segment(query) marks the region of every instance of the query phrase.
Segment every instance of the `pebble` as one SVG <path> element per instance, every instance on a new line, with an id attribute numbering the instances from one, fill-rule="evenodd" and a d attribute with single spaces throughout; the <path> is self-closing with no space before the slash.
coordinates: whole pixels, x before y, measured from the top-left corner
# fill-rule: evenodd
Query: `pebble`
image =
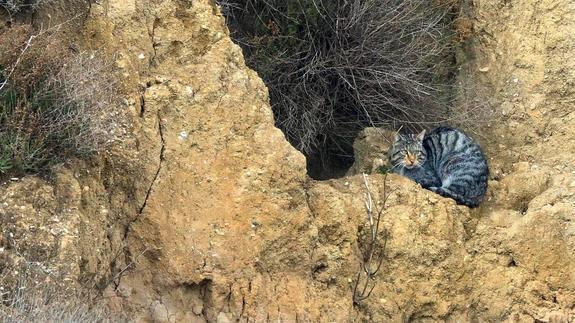
<path id="1" fill-rule="evenodd" d="M 213 42 L 216 42 L 220 40 L 224 37 L 224 34 L 220 32 L 216 32 L 213 37 Z"/>
<path id="2" fill-rule="evenodd" d="M 123 297 L 126 298 L 130 297 L 132 294 L 132 288 L 124 286 L 122 286 L 118 288 L 118 294 Z"/>
<path id="3" fill-rule="evenodd" d="M 201 304 L 196 304 L 192 306 L 192 310 L 194 314 L 199 315 L 201 315 L 203 310 L 203 305 Z"/>
<path id="4" fill-rule="evenodd" d="M 188 133 L 185 131 L 181 131 L 179 134 L 178 138 L 180 139 L 178 140 L 182 140 L 182 141 L 188 138 Z"/>

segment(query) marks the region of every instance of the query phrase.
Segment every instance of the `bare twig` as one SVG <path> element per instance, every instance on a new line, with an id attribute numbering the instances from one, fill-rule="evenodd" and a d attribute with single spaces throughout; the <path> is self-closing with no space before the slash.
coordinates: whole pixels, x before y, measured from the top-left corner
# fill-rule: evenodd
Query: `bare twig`
<path id="1" fill-rule="evenodd" d="M 353 301 L 356 305 L 370 296 L 375 287 L 375 282 L 373 282 L 375 276 L 380 270 L 384 260 L 388 235 L 384 232 L 380 232 L 380 224 L 382 216 L 386 208 L 386 204 L 389 194 L 387 187 L 387 174 L 384 178 L 383 199 L 380 203 L 375 202 L 373 196 L 370 186 L 368 175 L 364 173 L 363 177 L 365 189 L 365 205 L 368 218 L 369 230 L 369 238 L 361 259 L 360 267 L 357 273 L 353 289 Z M 382 247 L 378 243 L 378 237 L 384 233 L 385 239 Z"/>
<path id="2" fill-rule="evenodd" d="M 35 39 L 44 35 L 47 33 L 56 31 L 65 25 L 70 23 L 83 15 L 79 14 L 63 22 L 53 26 L 45 29 L 41 29 L 37 33 L 30 36 L 25 43 L 16 60 L 12 65 L 9 72 L 4 76 L 4 80 L 0 81 L 0 91 L 2 91 L 8 83 L 9 80 L 20 63 L 25 54 L 28 49 L 32 46 Z"/>
<path id="3" fill-rule="evenodd" d="M 26 9 L 30 9 L 35 10 L 41 7 L 43 7 L 51 4 L 55 0 L 0 0 L 0 8 L 4 9 L 11 15 L 22 11 Z"/>
<path id="4" fill-rule="evenodd" d="M 123 276 L 127 270 L 128 270 L 137 264 L 140 257 L 150 250 L 150 249 L 151 248 L 147 247 L 145 249 L 132 260 L 111 279 L 110 280 L 106 285 L 106 286 L 113 282 L 115 286 L 116 290 L 120 284 L 120 281 Z"/>

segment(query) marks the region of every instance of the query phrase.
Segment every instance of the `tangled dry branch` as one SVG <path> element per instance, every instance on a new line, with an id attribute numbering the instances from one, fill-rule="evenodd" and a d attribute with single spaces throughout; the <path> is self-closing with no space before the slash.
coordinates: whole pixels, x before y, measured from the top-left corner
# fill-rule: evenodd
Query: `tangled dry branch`
<path id="1" fill-rule="evenodd" d="M 366 126 L 415 128 L 441 122 L 453 117 L 447 103 L 449 99 L 445 88 L 450 85 L 454 61 L 452 49 L 450 23 L 454 4 L 449 1 L 406 0 L 343 0 L 329 1 L 307 0 L 221 0 L 219 2 L 233 32 L 232 36 L 244 49 L 247 63 L 258 71 L 268 86 L 277 124 L 296 147 L 308 155 L 316 153 L 350 155 L 352 142 L 358 132 Z"/>
<path id="2" fill-rule="evenodd" d="M 35 10 L 41 6 L 46 6 L 55 1 L 53 0 L 34 0 L 30 1 L 22 0 L 0 0 L 0 8 L 3 8 L 11 14 L 19 12 L 25 10 Z"/>

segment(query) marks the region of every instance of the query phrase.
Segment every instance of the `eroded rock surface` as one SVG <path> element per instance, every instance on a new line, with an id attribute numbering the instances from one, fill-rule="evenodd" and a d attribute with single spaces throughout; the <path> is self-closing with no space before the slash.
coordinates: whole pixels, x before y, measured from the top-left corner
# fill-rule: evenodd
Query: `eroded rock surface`
<path id="1" fill-rule="evenodd" d="M 360 132 L 354 142 L 354 163 L 347 172 L 345 176 L 351 176 L 365 173 L 369 174 L 381 172 L 380 170 L 382 166 L 388 171 L 391 167 L 387 153 L 393 144 L 395 132 L 383 128 L 369 127 Z"/>
<path id="2" fill-rule="evenodd" d="M 305 173 L 305 161 L 274 126 L 264 83 L 244 65 L 240 49 L 230 41 L 224 22 L 212 0 L 135 2 L 110 0 L 94 5 L 83 28 L 82 46 L 113 52 L 134 128 L 121 147 L 92 161 L 71 163 L 58 170 L 52 183 L 31 177 L 0 187 L 0 270 L 4 279 L 16 279 L 18 268 L 30 268 L 29 262 L 39 262 L 38 279 L 58 281 L 70 289 L 103 290 L 112 308 L 144 321 L 287 321 L 451 321 L 572 322 L 575 318 L 575 169 L 573 161 L 575 138 L 571 73 L 574 69 L 574 4 L 568 1 L 474 1 L 468 9 L 474 26 L 470 47 L 469 76 L 489 86 L 500 103 L 503 119 L 492 124 L 481 141 L 489 156 L 492 176 L 486 202 L 474 211 L 440 197 L 397 175 L 372 175 L 367 178 L 376 202 L 389 195 L 381 221 L 380 249 L 387 236 L 384 260 L 369 299 L 353 305 L 353 285 L 367 238 L 366 188 L 362 175 L 324 182 L 309 181 Z"/>

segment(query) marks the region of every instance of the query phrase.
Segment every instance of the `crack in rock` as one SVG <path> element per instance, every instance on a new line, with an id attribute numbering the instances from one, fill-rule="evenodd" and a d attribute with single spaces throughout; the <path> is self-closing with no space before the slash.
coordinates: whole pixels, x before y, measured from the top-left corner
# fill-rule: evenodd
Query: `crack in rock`
<path id="1" fill-rule="evenodd" d="M 157 115 L 158 119 L 158 128 L 160 136 L 161 144 L 160 154 L 159 159 L 158 167 L 153 179 L 147 191 L 146 196 L 143 203 L 139 210 L 138 215 L 134 220 L 135 221 L 143 212 L 147 204 L 149 198 L 162 168 L 162 164 L 165 159 L 164 153 L 165 151 L 165 142 L 160 112 L 158 111 Z"/>
<path id="2" fill-rule="evenodd" d="M 160 137 L 161 143 L 160 153 L 158 166 L 153 179 L 150 184 L 147 190 L 145 198 L 143 202 L 138 211 L 138 213 L 134 219 L 127 225 L 126 230 L 124 236 L 124 240 L 126 239 L 129 232 L 130 228 L 134 222 L 138 220 L 138 219 L 145 209 L 147 205 L 149 199 L 155 185 L 159 177 L 162 167 L 163 162 L 165 159 L 165 141 L 160 111 L 157 112 L 158 124 L 158 129 Z M 143 103 L 145 102 L 143 96 L 142 97 L 141 102 Z M 146 109 L 142 106 L 142 110 Z"/>

